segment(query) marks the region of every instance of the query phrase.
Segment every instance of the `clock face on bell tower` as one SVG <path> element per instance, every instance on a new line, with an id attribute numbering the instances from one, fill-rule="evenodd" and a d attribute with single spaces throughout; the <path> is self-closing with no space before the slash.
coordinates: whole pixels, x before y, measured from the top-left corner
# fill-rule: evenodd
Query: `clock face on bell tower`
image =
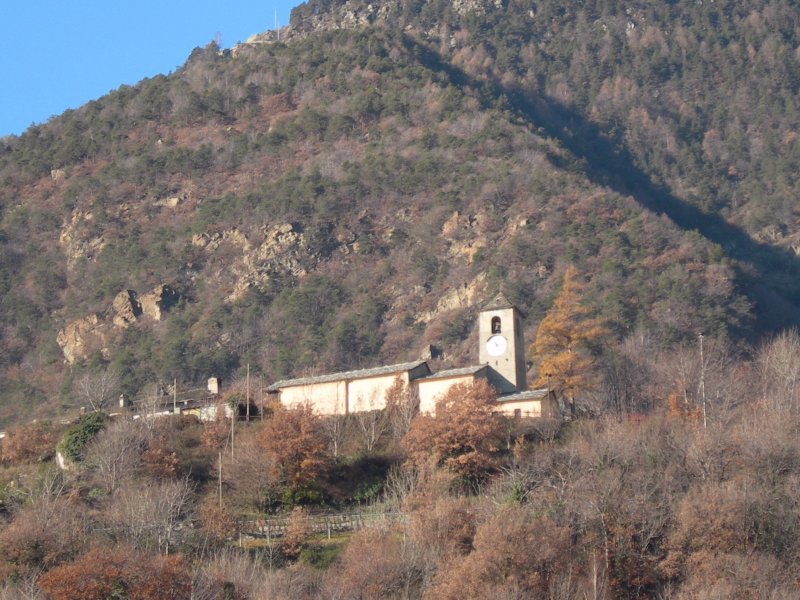
<path id="1" fill-rule="evenodd" d="M 502 335 L 496 334 L 489 338 L 486 343 L 486 349 L 489 355 L 493 357 L 499 357 L 506 351 L 508 344 L 506 339 Z"/>

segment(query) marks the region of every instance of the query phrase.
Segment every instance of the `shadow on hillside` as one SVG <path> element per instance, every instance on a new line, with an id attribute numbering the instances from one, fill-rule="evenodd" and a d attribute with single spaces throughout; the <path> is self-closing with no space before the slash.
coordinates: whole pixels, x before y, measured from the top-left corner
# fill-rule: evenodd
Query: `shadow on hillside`
<path id="1" fill-rule="evenodd" d="M 505 97 L 511 110 L 530 125 L 542 129 L 547 136 L 556 139 L 582 163 L 589 178 L 593 183 L 607 187 L 620 194 L 633 197 L 641 206 L 657 214 L 664 214 L 683 230 L 696 231 L 722 248 L 726 255 L 737 262 L 738 287 L 751 301 L 761 328 L 769 332 L 800 325 L 800 261 L 797 256 L 780 248 L 756 241 L 743 229 L 726 221 L 718 215 L 706 213 L 674 195 L 667 187 L 655 183 L 636 164 L 634 158 L 623 145 L 605 136 L 598 126 L 586 120 L 582 115 L 548 98 L 530 98 L 518 91 L 505 88 L 496 82 L 476 79 L 443 59 L 437 52 L 404 35 L 404 44 L 426 67 L 443 74 L 455 85 L 470 87 L 477 90 L 485 108 L 496 106 L 497 98 Z M 559 157 L 550 157 L 556 165 Z"/>

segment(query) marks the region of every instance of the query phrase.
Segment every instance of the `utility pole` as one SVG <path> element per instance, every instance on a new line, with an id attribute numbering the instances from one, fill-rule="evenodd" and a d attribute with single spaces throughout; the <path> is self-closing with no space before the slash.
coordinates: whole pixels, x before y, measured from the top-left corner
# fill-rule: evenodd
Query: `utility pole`
<path id="1" fill-rule="evenodd" d="M 247 365 L 246 386 L 246 423 L 249 423 L 250 417 L 250 366 L 249 361 Z"/>
<path id="2" fill-rule="evenodd" d="M 177 380 L 178 379 L 174 378 L 173 385 L 173 415 L 177 414 Z"/>
<path id="3" fill-rule="evenodd" d="M 701 367 L 699 390 L 700 392 L 704 430 L 707 429 L 707 416 L 706 407 L 705 384 L 705 374 L 704 351 L 703 342 L 704 338 L 703 333 L 699 333 L 699 343 Z"/>
<path id="4" fill-rule="evenodd" d="M 222 505 L 222 452 L 220 449 L 219 453 L 218 472 L 218 479 L 219 501 L 219 505 L 221 509 Z"/>
<path id="5" fill-rule="evenodd" d="M 159 400 L 160 384 L 157 382 L 154 388 L 154 393 L 152 419 L 153 423 L 155 423 L 156 413 L 159 407 Z"/>

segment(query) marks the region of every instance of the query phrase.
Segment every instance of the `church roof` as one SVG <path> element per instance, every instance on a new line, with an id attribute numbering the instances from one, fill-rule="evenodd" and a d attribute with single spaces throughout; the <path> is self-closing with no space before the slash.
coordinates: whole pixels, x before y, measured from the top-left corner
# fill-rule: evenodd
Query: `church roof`
<path id="1" fill-rule="evenodd" d="M 523 317 L 527 316 L 521 310 L 508 300 L 508 298 L 500 291 L 493 299 L 484 306 L 482 310 L 499 310 L 511 308 L 516 310 L 521 313 Z"/>
<path id="2" fill-rule="evenodd" d="M 274 383 L 267 388 L 267 392 L 274 392 L 284 388 L 305 385 L 338 381 L 359 379 L 409 371 L 413 370 L 424 365 L 426 371 L 430 372 L 429 368 L 426 361 L 422 360 L 372 368 L 333 373 L 316 376 L 279 381 Z"/>
<path id="3" fill-rule="evenodd" d="M 482 370 L 487 369 L 489 365 L 477 365 L 466 367 L 449 369 L 433 373 L 425 376 L 420 379 L 427 380 L 436 379 L 476 374 Z"/>
<path id="4" fill-rule="evenodd" d="M 540 388 L 542 389 L 531 390 L 527 390 L 500 395 L 497 399 L 496 402 L 500 403 L 505 402 L 517 401 L 539 399 L 547 397 L 550 392 L 547 388 Z"/>

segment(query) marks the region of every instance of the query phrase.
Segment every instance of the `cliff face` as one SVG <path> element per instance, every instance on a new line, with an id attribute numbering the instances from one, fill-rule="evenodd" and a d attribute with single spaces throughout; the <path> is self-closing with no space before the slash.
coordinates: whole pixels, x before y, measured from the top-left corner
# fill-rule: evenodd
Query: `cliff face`
<path id="1" fill-rule="evenodd" d="M 115 368 L 129 396 L 153 378 L 202 381 L 212 374 L 233 378 L 246 363 L 269 379 L 413 359 L 424 345 L 436 344 L 454 364 L 475 360 L 475 307 L 500 289 L 528 313 L 527 339 L 549 306 L 566 265 L 575 265 L 587 284 L 586 303 L 608 322 L 617 339 L 644 334 L 667 346 L 695 336 L 697 330 L 743 340 L 798 320 L 796 247 L 800 221 L 795 210 L 800 162 L 796 125 L 798 83 L 796 11 L 758 5 L 745 12 L 732 2 L 688 6 L 653 2 L 629 9 L 591 2 L 578 9 L 558 2 L 400 1 L 377 4 L 311 2 L 296 8 L 290 25 L 223 52 L 213 46 L 195 50 L 178 72 L 124 88 L 0 145 L 0 420 L 19 412 L 32 399 L 69 406 L 73 399 L 70 381 L 85 370 Z"/>

